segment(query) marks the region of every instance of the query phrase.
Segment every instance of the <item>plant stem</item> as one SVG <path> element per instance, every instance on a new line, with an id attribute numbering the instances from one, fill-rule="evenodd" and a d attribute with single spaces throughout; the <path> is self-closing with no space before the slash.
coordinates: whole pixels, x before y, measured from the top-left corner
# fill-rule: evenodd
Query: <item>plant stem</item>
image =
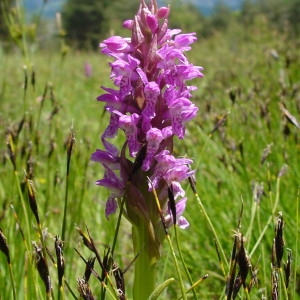
<path id="1" fill-rule="evenodd" d="M 21 200 L 21 204 L 23 211 L 24 216 L 26 225 L 26 238 L 27 242 L 26 244 L 28 252 L 29 250 L 28 246 L 31 241 L 31 233 L 28 216 L 27 210 L 25 202 L 23 195 L 23 193 L 21 189 L 20 180 L 19 182 L 18 172 L 16 171 L 14 171 L 14 173 L 18 190 L 20 199 Z"/>
<path id="2" fill-rule="evenodd" d="M 298 233 L 300 228 L 299 223 L 299 207 L 300 191 L 300 187 L 298 187 L 298 189 L 296 201 L 296 217 L 295 215 L 296 221 L 296 229 L 295 250 L 294 249 L 295 253 L 294 264 L 296 266 L 300 265 L 298 264 L 299 256 L 299 235 Z M 294 286 L 291 299 L 295 299 L 296 294 L 296 290 L 297 284 L 296 285 L 297 279 L 297 273 L 295 270 L 293 279 L 294 283 Z"/>
<path id="3" fill-rule="evenodd" d="M 69 144 L 67 150 L 67 159 L 66 178 L 65 193 L 64 206 L 63 221 L 62 228 L 62 232 L 61 237 L 62 235 L 62 240 L 65 241 L 66 223 L 67 214 L 68 200 L 69 184 L 69 180 L 70 168 L 72 151 L 75 140 L 75 134 L 73 130 L 73 125 L 72 123 L 71 131 L 69 139 Z"/>
<path id="4" fill-rule="evenodd" d="M 16 294 L 16 288 L 14 279 L 12 270 L 12 266 L 10 262 L 9 265 L 9 273 L 12 286 L 13 294 L 13 299 L 15 300 L 17 299 Z"/>
<path id="5" fill-rule="evenodd" d="M 182 252 L 181 251 L 180 244 L 178 238 L 177 232 L 177 228 L 178 227 L 174 226 L 175 238 L 178 251 L 179 256 L 184 269 L 187 277 L 188 277 L 189 282 L 191 286 L 193 286 L 193 282 L 190 274 L 183 258 Z M 193 287 L 192 291 L 194 299 L 195 300 L 199 299 L 198 298 L 194 288 Z M 172 248 L 171 250 L 173 250 Z"/>
<path id="6" fill-rule="evenodd" d="M 214 237 L 216 243 L 222 256 L 225 263 L 225 265 L 227 269 L 228 272 L 229 268 L 229 264 L 227 260 L 226 256 L 220 242 L 219 238 L 209 217 L 201 200 L 199 195 L 197 193 L 194 186 L 193 188 L 194 194 L 202 212 L 205 218 L 212 233 Z M 224 276 L 226 276 L 226 273 L 224 273 Z"/>
<path id="7" fill-rule="evenodd" d="M 170 247 L 172 256 L 176 271 L 177 271 L 178 278 L 181 291 L 183 300 L 186 300 L 187 298 L 186 293 L 183 282 L 179 267 L 175 252 L 169 235 L 167 235 L 167 239 L 169 246 Z"/>
<path id="8" fill-rule="evenodd" d="M 283 299 L 287 300 L 289 299 L 287 290 L 284 277 L 283 270 L 282 268 L 279 268 L 279 272 L 280 276 L 281 284 L 282 289 L 281 289 L 283 292 Z"/>
<path id="9" fill-rule="evenodd" d="M 257 240 L 257 241 L 249 255 L 250 259 L 260 244 L 261 241 L 265 234 L 273 219 L 277 209 L 279 201 L 280 189 L 280 178 L 277 178 L 276 191 L 275 203 L 272 206 L 272 215 L 268 218 L 267 222 L 258 239 Z M 270 195 L 271 200 L 272 202 L 272 198 Z"/>
<path id="10" fill-rule="evenodd" d="M 132 227 L 133 234 L 133 238 L 134 254 L 138 256 L 135 262 L 134 278 L 133 289 L 133 300 L 147 300 L 148 298 L 155 288 L 156 274 L 156 268 L 157 262 L 155 258 L 156 257 L 152 257 L 151 252 L 148 246 L 149 235 L 147 225 L 140 219 L 140 226 L 136 226 L 136 225 Z"/>

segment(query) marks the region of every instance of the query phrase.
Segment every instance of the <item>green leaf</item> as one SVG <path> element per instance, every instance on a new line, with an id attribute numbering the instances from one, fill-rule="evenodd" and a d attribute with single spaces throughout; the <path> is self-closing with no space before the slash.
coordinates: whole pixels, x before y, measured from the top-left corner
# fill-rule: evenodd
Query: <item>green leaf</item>
<path id="1" fill-rule="evenodd" d="M 171 284 L 171 283 L 175 281 L 175 279 L 174 278 L 170 278 L 168 279 L 158 286 L 151 294 L 148 299 L 149 300 L 154 300 L 158 299 L 158 298 L 165 288 Z"/>

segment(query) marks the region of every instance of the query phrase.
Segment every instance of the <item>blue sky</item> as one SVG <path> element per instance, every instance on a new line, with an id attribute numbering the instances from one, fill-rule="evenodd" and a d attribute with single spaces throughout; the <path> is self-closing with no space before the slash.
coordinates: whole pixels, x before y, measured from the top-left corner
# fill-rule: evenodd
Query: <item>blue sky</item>
<path id="1" fill-rule="evenodd" d="M 64 2 L 64 0 L 48 0 L 46 5 L 45 8 L 44 14 L 45 16 L 50 18 L 54 18 L 56 13 L 60 11 L 62 6 Z M 219 0 L 182 0 L 184 1 L 193 3 L 196 6 L 205 14 L 211 13 L 212 10 L 215 5 L 218 1 Z M 36 13 L 41 6 L 43 2 L 43 0 L 23 0 L 24 5 L 30 12 L 36 11 Z M 233 9 L 237 9 L 239 7 L 243 0 L 223 0 L 224 3 L 229 7 Z M 161 0 L 157 2 L 171 3 L 177 1 L 175 0 Z"/>

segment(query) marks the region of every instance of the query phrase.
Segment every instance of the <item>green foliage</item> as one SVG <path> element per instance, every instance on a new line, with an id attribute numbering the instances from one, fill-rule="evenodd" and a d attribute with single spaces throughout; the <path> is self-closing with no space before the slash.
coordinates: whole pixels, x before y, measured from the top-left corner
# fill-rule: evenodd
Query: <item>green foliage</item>
<path id="1" fill-rule="evenodd" d="M 190 128 L 190 137 L 185 149 L 188 157 L 192 156 L 198 161 L 197 168 L 199 172 L 197 178 L 198 192 L 221 240 L 225 253 L 230 253 L 232 245 L 228 239 L 237 227 L 238 213 L 244 201 L 244 211 L 240 231 L 246 235 L 246 248 L 251 252 L 270 216 L 275 219 L 272 212 L 276 196 L 280 199 L 276 211 L 281 210 L 291 227 L 285 227 L 285 247 L 290 248 L 287 236 L 290 236 L 294 255 L 297 251 L 297 233 L 293 230 L 297 225 L 298 180 L 299 172 L 296 161 L 299 154 L 299 129 L 288 122 L 280 108 L 280 102 L 299 120 L 299 95 L 295 97 L 299 75 L 297 68 L 298 54 L 294 50 L 296 41 L 285 40 L 283 35 L 272 36 L 272 31 L 258 23 L 254 23 L 248 31 L 257 33 L 251 39 L 242 37 L 243 28 L 236 29 L 231 28 L 226 34 L 215 34 L 214 38 L 202 41 L 198 50 L 194 49 L 195 53 L 194 60 L 203 62 L 207 82 L 201 82 L 198 95 L 200 109 L 197 127 Z M 196 276 L 204 275 L 207 271 L 213 278 L 204 282 L 199 289 L 200 298 L 207 299 L 218 297 L 214 290 L 222 290 L 223 282 L 218 280 L 222 271 L 222 266 L 218 264 L 218 258 L 215 254 L 215 260 L 203 266 L 203 254 L 208 261 L 215 248 L 215 241 L 205 220 L 201 221 L 194 212 L 197 204 L 192 200 L 187 208 L 192 219 L 191 226 L 201 242 L 183 244 L 185 255 L 188 259 L 189 267 Z M 252 265 L 259 268 L 259 287 L 266 290 L 266 295 L 270 295 L 269 277 L 270 273 L 270 251 L 273 239 L 273 227 L 268 225 L 266 233 L 257 249 L 253 251 L 251 260 Z M 281 179 L 280 191 L 277 191 L 277 177 L 280 170 L 287 163 L 288 171 Z M 263 195 L 258 204 L 254 202 L 257 184 L 262 185 L 264 190 Z M 269 144 L 271 149 L 265 162 L 261 161 Z M 251 294 L 251 299 L 262 296 L 256 288 Z M 191 232 L 182 232 L 183 240 L 187 241 Z M 300 273 L 299 267 L 295 266 L 295 275 Z M 250 225 L 254 209 L 254 225 Z M 223 265 L 226 270 L 226 262 L 222 259 Z M 195 272 L 195 265 L 199 266 L 199 270 Z M 210 135 L 213 128 L 218 128 Z M 288 254 L 286 250 L 285 260 Z M 296 296 L 290 298 L 296 300 Z M 287 66 L 286 61 L 290 62 Z"/>
<path id="2" fill-rule="evenodd" d="M 294 0 L 289 4 L 289 8 L 287 12 L 287 16 L 290 24 L 294 29 L 297 35 L 299 35 L 300 33 L 300 1 L 298 0 Z"/>
<path id="3" fill-rule="evenodd" d="M 213 29 L 216 30 L 220 31 L 221 30 L 226 30 L 227 26 L 228 25 L 230 20 L 233 15 L 229 8 L 221 1 L 220 1 L 218 2 L 217 3 L 214 12 L 211 17 L 210 20 L 210 24 Z"/>
<path id="4" fill-rule="evenodd" d="M 45 22 L 42 18 L 42 14 L 46 3 L 44 0 L 40 8 L 38 13 L 34 15 L 29 18 L 24 9 L 22 1 L 15 1 L 5 0 L 0 3 L 0 11 L 1 17 L 0 22 L 2 33 L 3 33 L 1 41 L 2 45 L 6 51 L 10 51 L 16 49 L 21 52 L 28 60 L 31 54 L 33 54 L 40 45 L 44 45 L 46 32 L 48 33 L 47 27 Z"/>
<path id="5" fill-rule="evenodd" d="M 203 28 L 205 23 L 205 19 L 202 15 L 200 11 L 193 5 L 189 3 L 188 4 L 184 3 L 181 1 L 172 1 L 171 4 L 170 18 L 169 20 L 171 29 L 172 28 L 178 28 L 182 29 L 183 32 L 201 32 Z"/>
<path id="6" fill-rule="evenodd" d="M 204 16 L 192 3 L 183 1 L 166 1 L 171 4 L 170 25 L 173 28 L 180 28 L 186 32 L 196 32 L 199 37 L 208 37 L 213 35 L 218 32 L 223 32 L 242 25 L 245 30 L 254 23 L 260 23 L 265 22 L 267 27 L 271 30 L 281 31 L 294 36 L 298 36 L 300 23 L 299 18 L 299 0 L 292 0 L 287 2 L 284 0 L 257 1 L 249 0 L 244 0 L 240 11 L 233 12 L 221 1 L 217 2 L 216 8 L 211 16 Z M 99 42 L 113 33 L 119 35 L 129 35 L 128 31 L 122 28 L 122 24 L 124 20 L 132 18 L 133 14 L 137 11 L 139 5 L 136 0 L 90 1 L 68 0 L 65 4 L 62 16 L 63 25 L 59 34 L 60 37 L 66 39 L 67 43 L 78 49 L 98 49 Z M 44 30 L 39 33 L 40 38 L 43 42 L 42 47 L 53 43 L 53 37 L 45 41 Z M 28 31 L 36 30 L 34 27 Z"/>
<path id="7" fill-rule="evenodd" d="M 2 0 L 0 3 L 0 40 L 4 41 L 8 39 L 9 37 L 9 31 L 6 20 L 7 20 L 7 11 L 11 8 L 13 3 L 14 3 L 14 0 Z"/>
<path id="8" fill-rule="evenodd" d="M 95 1 L 91 0 L 87 1 L 73 0 L 69 0 L 65 3 L 62 15 L 64 27 L 66 31 L 67 36 L 67 40 L 80 49 L 86 48 L 87 49 L 93 49 L 97 48 L 102 34 L 108 29 L 107 24 L 108 16 L 104 15 L 104 10 L 106 5 L 105 1 Z"/>
<path id="9" fill-rule="evenodd" d="M 7 39 L 9 35 L 9 32 L 7 26 L 5 22 L 5 18 L 4 13 L 7 9 L 6 7 L 6 3 L 4 2 L 2 3 L 1 1 L 0 14 L 0 38 L 2 41 Z"/>
<path id="10" fill-rule="evenodd" d="M 117 1 L 95 1 L 91 0 L 87 1 L 73 0 L 68 0 L 64 6 L 62 17 L 63 17 L 64 28 L 66 32 L 67 41 L 79 49 L 97 49 L 99 44 L 100 40 L 108 36 L 110 32 L 114 32 L 121 33 L 120 29 L 124 20 L 132 18 L 132 17 L 139 7 L 135 0 L 125 1 L 127 0 Z"/>
<path id="11" fill-rule="evenodd" d="M 128 19 L 132 19 L 139 7 L 139 2 L 135 0 L 118 0 L 114 1 L 111 1 L 109 6 L 107 7 L 106 11 L 106 15 L 108 15 L 109 16 L 108 21 L 108 26 L 109 30 L 106 32 L 104 32 L 104 37 L 108 37 L 111 33 L 117 34 L 115 35 L 129 36 L 129 31 L 122 28 L 122 25 L 124 21 Z"/>
<path id="12" fill-rule="evenodd" d="M 265 16 L 268 21 L 272 24 L 272 27 L 279 31 L 283 32 L 287 32 L 293 35 L 298 35 L 300 27 L 300 1 L 298 0 L 284 1 L 286 0 L 262 0 L 256 1 L 248 0 L 244 0 L 241 11 L 241 23 L 248 23 L 252 21 L 258 15 Z"/>

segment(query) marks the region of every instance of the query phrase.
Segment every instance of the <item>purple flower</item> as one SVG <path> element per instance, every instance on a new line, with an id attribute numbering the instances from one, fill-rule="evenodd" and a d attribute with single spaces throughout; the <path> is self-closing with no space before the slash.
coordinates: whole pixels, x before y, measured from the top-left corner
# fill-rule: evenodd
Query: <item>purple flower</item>
<path id="1" fill-rule="evenodd" d="M 97 185 L 106 187 L 107 188 L 110 190 L 112 194 L 110 194 L 116 198 L 119 197 L 123 195 L 124 189 L 125 187 L 123 182 L 110 168 L 105 165 L 103 166 L 106 168 L 104 178 L 100 180 L 97 180 L 96 183 Z"/>
<path id="2" fill-rule="evenodd" d="M 195 66 L 188 61 L 185 52 L 191 50 L 191 44 L 197 40 L 195 33 L 182 34 L 180 29 L 168 29 L 168 22 L 169 8 L 165 7 L 157 8 L 156 0 L 151 0 L 148 6 L 141 0 L 140 8 L 134 19 L 125 21 L 122 26 L 131 32 L 131 38 L 125 38 L 118 36 L 113 36 L 100 43 L 101 53 L 113 58 L 113 62 L 109 64 L 111 68 L 111 79 L 117 89 L 102 87 L 105 92 L 96 99 L 104 104 L 104 108 L 110 115 L 110 122 L 100 138 L 105 150 L 97 150 L 92 155 L 91 160 L 98 162 L 104 166 L 105 170 L 104 178 L 96 181 L 96 184 L 108 188 L 111 193 L 107 201 L 106 210 L 106 217 L 115 212 L 117 208 L 117 199 L 125 196 L 125 213 L 128 219 L 134 223 L 134 216 L 141 215 L 151 219 L 152 223 L 156 224 L 158 220 L 152 220 L 150 205 L 155 206 L 147 200 L 152 194 L 153 187 L 156 191 L 168 224 L 172 224 L 172 219 L 168 206 L 168 188 L 172 186 L 176 203 L 177 224 L 182 228 L 188 227 L 188 223 L 182 215 L 186 205 L 186 199 L 181 183 L 195 172 L 190 169 L 193 160 L 185 158 L 175 158 L 173 154 L 173 136 L 184 139 L 186 123 L 196 116 L 198 109 L 190 100 L 196 87 L 187 85 L 189 80 L 202 76 L 202 67 Z M 125 144 L 119 148 L 110 140 L 123 132 Z M 135 199 L 130 199 L 133 194 Z"/>
<path id="3" fill-rule="evenodd" d="M 84 71 L 85 75 L 87 78 L 92 76 L 92 68 L 91 63 L 90 65 L 87 61 L 84 65 Z"/>
<path id="4" fill-rule="evenodd" d="M 153 162 L 153 158 L 155 154 L 159 148 L 160 144 L 164 137 L 162 131 L 156 128 L 152 128 L 147 132 L 146 136 L 147 146 L 147 153 L 145 158 L 143 162 L 143 170 L 148 171 L 151 166 L 151 165 Z"/>
<path id="5" fill-rule="evenodd" d="M 107 55 L 115 56 L 119 53 L 123 54 L 129 52 L 130 50 L 130 40 L 129 38 L 125 38 L 118 36 L 114 36 L 104 40 L 101 44 L 100 42 L 100 47 L 103 48 L 101 52 Z"/>
<path id="6" fill-rule="evenodd" d="M 128 144 L 129 151 L 131 156 L 135 157 L 137 153 L 140 149 L 140 146 L 137 137 L 138 127 L 137 127 L 140 116 L 135 113 L 131 115 L 121 115 L 119 118 L 119 128 L 123 130 L 126 136 Z"/>
<path id="7" fill-rule="evenodd" d="M 113 155 L 108 152 L 98 149 L 91 155 L 91 160 L 97 162 L 101 163 L 101 164 L 106 166 L 113 170 L 117 170 L 120 169 L 120 159 L 117 157 Z"/>
<path id="8" fill-rule="evenodd" d="M 176 204 L 176 211 L 177 223 L 180 228 L 184 229 L 188 227 L 189 225 L 189 223 L 182 215 L 185 209 L 186 205 L 187 198 L 183 197 L 185 198 L 180 199 Z M 172 214 L 169 209 L 168 212 L 165 217 L 165 221 L 168 223 L 173 224 L 173 219 Z"/>

